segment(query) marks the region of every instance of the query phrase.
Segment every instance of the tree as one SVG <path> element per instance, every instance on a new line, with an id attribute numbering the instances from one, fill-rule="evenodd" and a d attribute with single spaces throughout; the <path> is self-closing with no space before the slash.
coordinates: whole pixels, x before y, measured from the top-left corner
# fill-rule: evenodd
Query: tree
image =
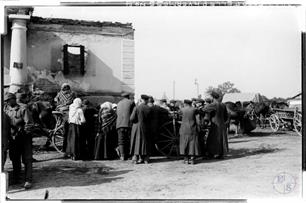
<path id="1" fill-rule="evenodd" d="M 234 83 L 232 83 L 229 81 L 223 83 L 219 85 L 218 86 L 218 87 L 209 86 L 206 90 L 206 94 L 210 94 L 213 91 L 215 91 L 219 93 L 222 97 L 227 93 L 238 93 L 242 92 L 238 89 L 234 87 Z"/>

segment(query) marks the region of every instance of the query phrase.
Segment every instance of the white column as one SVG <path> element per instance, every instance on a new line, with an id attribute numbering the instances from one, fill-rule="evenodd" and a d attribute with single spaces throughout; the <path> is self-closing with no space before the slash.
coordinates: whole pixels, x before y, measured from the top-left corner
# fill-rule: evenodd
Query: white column
<path id="1" fill-rule="evenodd" d="M 11 30 L 12 28 L 11 40 L 10 63 L 10 79 L 11 81 L 9 91 L 13 93 L 17 92 L 20 88 L 24 88 L 28 89 L 27 70 L 27 41 L 26 36 L 27 26 L 27 22 L 30 18 L 30 15 L 12 14 L 8 16 L 11 22 L 12 20 L 12 25 Z"/>

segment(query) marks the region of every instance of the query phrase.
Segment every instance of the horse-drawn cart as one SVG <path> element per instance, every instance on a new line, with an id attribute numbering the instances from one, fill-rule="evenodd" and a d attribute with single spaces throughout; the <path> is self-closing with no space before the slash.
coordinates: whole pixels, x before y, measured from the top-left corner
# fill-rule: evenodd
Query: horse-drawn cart
<path id="1" fill-rule="evenodd" d="M 33 137 L 40 137 L 42 136 L 47 138 L 47 141 L 45 145 L 47 147 L 52 146 L 57 152 L 62 153 L 63 153 L 64 134 L 65 132 L 65 123 L 67 122 L 67 118 L 65 116 L 63 112 L 56 111 L 52 111 L 52 119 L 51 123 L 54 119 L 54 128 L 50 129 L 41 124 L 36 123 L 34 124 L 30 127 L 31 133 Z"/>
<path id="2" fill-rule="evenodd" d="M 173 158 L 179 156 L 179 130 L 181 125 L 180 116 L 178 112 L 176 111 L 172 111 L 174 112 L 170 112 L 170 116 L 171 120 L 166 121 L 159 129 L 158 134 L 159 134 L 155 142 L 155 147 L 162 155 Z"/>
<path id="3" fill-rule="evenodd" d="M 302 135 L 302 115 L 300 111 L 299 112 L 297 108 L 292 109 L 288 108 L 289 109 L 281 109 L 273 108 L 272 111 L 272 113 L 269 118 L 269 122 L 271 129 L 275 132 L 276 132 L 280 129 L 285 128 L 296 131 L 299 134 L 297 135 Z"/>
<path id="4" fill-rule="evenodd" d="M 179 143 L 180 136 L 179 131 L 180 129 L 182 116 L 180 111 L 170 111 L 169 114 L 169 120 L 163 123 L 159 129 L 157 138 L 155 141 L 155 147 L 159 153 L 169 158 L 179 158 L 180 156 Z M 204 143 L 206 139 L 209 132 L 210 127 L 210 122 L 211 116 L 209 112 L 206 112 L 202 111 L 201 116 L 199 113 L 197 116 L 197 122 L 198 126 L 197 126 L 200 136 L 199 141 Z"/>

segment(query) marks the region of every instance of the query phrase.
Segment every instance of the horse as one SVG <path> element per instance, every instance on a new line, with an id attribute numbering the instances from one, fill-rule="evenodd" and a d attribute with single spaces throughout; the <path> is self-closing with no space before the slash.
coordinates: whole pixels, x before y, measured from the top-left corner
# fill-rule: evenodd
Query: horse
<path id="1" fill-rule="evenodd" d="M 49 129 L 53 129 L 55 126 L 55 119 L 52 114 L 53 106 L 47 101 L 33 101 L 28 104 L 28 105 L 30 112 L 31 112 L 34 123 L 35 123 L 42 126 L 41 127 Z"/>
<path id="2" fill-rule="evenodd" d="M 270 101 L 267 101 L 258 103 L 251 102 L 246 108 L 246 114 L 248 118 L 252 120 L 256 119 L 257 120 L 260 127 L 263 128 L 265 127 L 265 122 L 266 118 L 270 116 L 272 112 L 272 109 L 278 107 L 276 103 Z"/>
<path id="3" fill-rule="evenodd" d="M 229 130 L 230 124 L 234 124 L 236 127 L 236 129 L 235 134 L 237 135 L 239 131 L 240 130 L 244 130 L 241 125 L 242 122 L 245 118 L 246 111 L 240 101 L 235 103 L 231 102 L 225 102 L 226 108 L 227 108 L 228 116 L 227 125 L 228 123 L 228 128 Z"/>

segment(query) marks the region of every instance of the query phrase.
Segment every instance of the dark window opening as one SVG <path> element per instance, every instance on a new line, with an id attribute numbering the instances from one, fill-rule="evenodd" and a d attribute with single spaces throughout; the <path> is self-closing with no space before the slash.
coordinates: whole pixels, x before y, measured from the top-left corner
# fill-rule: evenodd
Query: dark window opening
<path id="1" fill-rule="evenodd" d="M 84 75 L 85 73 L 85 51 L 84 46 L 80 45 L 71 45 L 65 44 L 63 47 L 63 71 L 64 75 Z"/>

